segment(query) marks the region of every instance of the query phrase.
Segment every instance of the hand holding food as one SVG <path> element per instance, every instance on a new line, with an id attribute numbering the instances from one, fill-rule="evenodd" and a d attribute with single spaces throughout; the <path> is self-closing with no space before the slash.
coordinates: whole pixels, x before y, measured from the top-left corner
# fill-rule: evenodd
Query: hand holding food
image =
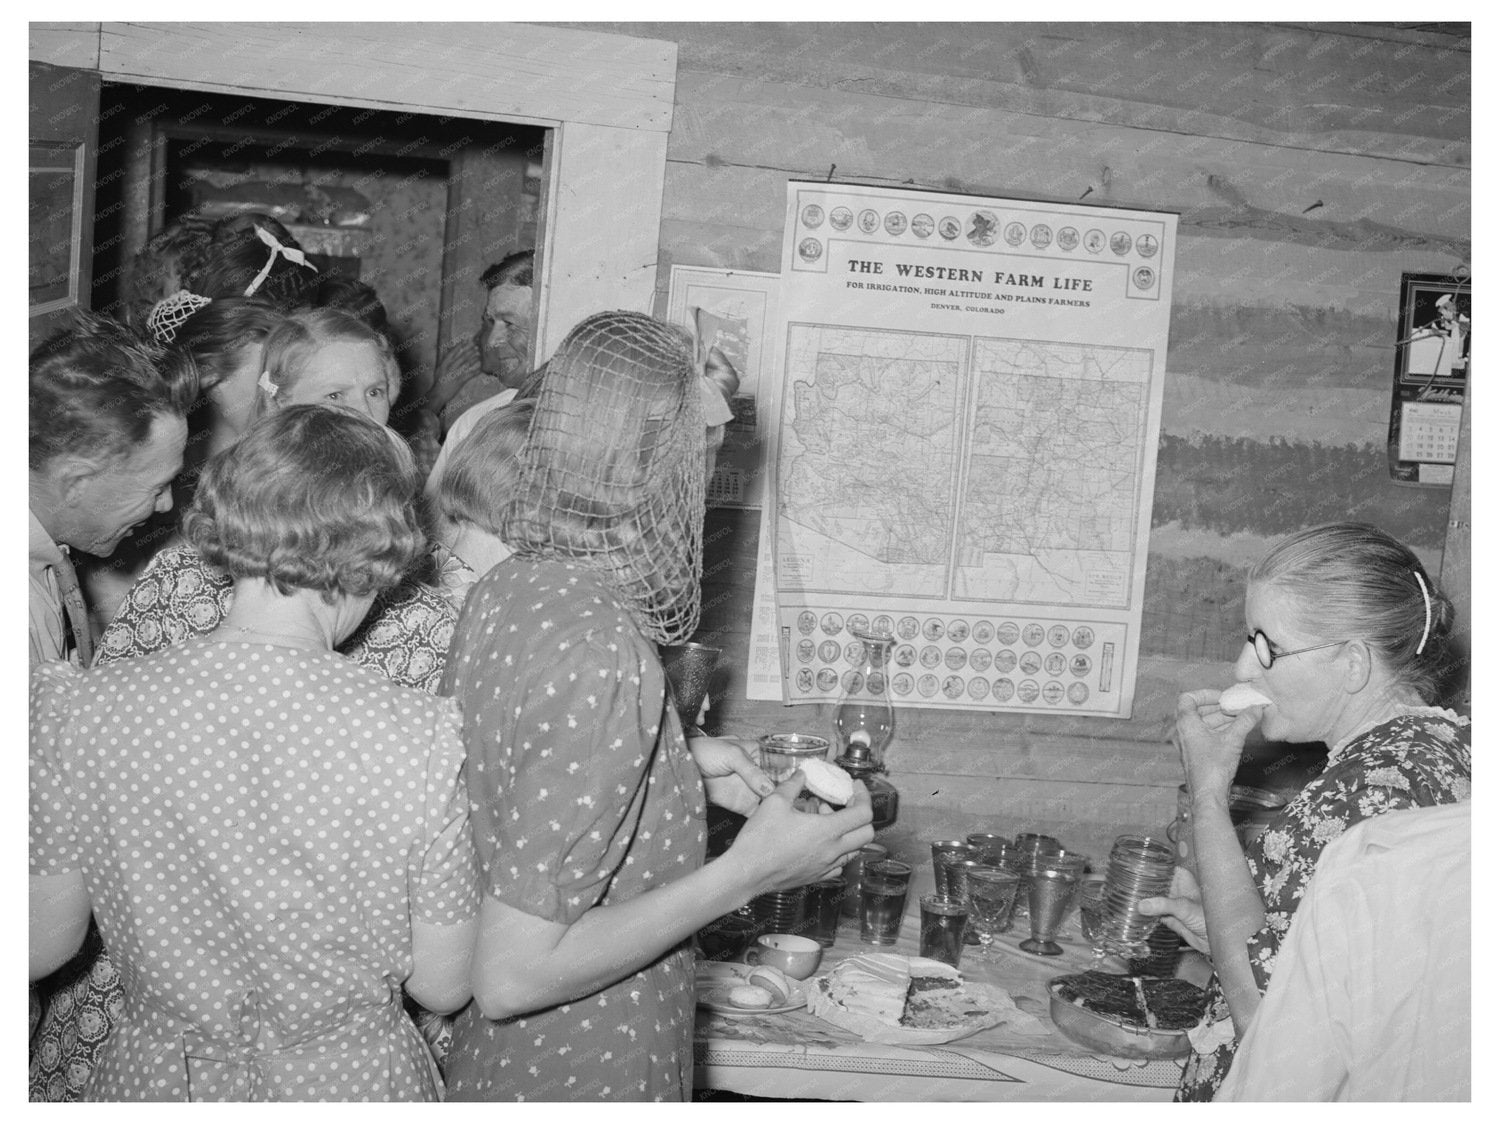
<path id="1" fill-rule="evenodd" d="M 1236 716 L 1254 707 L 1262 707 L 1270 705 L 1271 700 L 1259 690 L 1247 683 L 1235 683 L 1221 693 L 1217 702 L 1219 709 L 1227 715 Z"/>
<path id="2" fill-rule="evenodd" d="M 1178 702 L 1175 738 L 1181 755 L 1189 790 L 1195 800 L 1203 796 L 1226 799 L 1237 769 L 1246 737 L 1259 721 L 1261 712 L 1256 706 L 1231 718 L 1220 709 L 1221 692 L 1211 687 L 1181 694 Z"/>

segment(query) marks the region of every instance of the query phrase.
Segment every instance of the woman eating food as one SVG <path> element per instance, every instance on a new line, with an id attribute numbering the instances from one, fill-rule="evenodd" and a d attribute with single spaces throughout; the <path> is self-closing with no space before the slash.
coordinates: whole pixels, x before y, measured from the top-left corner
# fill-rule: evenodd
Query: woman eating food
<path id="1" fill-rule="evenodd" d="M 1448 642 L 1455 611 L 1410 549 L 1373 526 L 1338 522 L 1297 533 L 1275 546 L 1249 573 L 1245 605 L 1248 638 L 1235 667 L 1236 689 L 1201 689 L 1180 696 L 1176 730 L 1190 794 L 1196 878 L 1180 866 L 1169 898 L 1144 898 L 1141 911 L 1160 915 L 1213 963 L 1208 1012 L 1192 1036 L 1196 1052 L 1186 1062 L 1178 1100 L 1212 1100 L 1275 970 L 1276 955 L 1324 847 L 1356 823 L 1399 809 L 1454 803 L 1469 798 L 1471 777 L 1469 720 L 1432 705 L 1450 665 Z M 1328 764 L 1278 814 L 1243 852 L 1229 814 L 1230 790 L 1246 737 L 1257 725 L 1268 740 L 1328 745 Z"/>

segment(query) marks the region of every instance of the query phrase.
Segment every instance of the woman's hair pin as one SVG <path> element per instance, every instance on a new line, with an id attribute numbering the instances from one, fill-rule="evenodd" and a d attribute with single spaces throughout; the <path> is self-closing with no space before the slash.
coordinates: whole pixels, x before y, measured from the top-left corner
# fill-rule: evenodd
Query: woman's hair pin
<path id="1" fill-rule="evenodd" d="M 1412 571 L 1423 594 L 1425 615 L 1423 633 L 1416 651 L 1416 655 L 1421 655 L 1428 638 L 1432 621 L 1432 604 L 1425 582 L 1420 571 Z"/>
<path id="2" fill-rule="evenodd" d="M 268 398 L 274 399 L 275 398 L 279 388 L 272 380 L 268 371 L 263 370 L 258 379 L 258 385 L 260 389 L 264 391 Z"/>
<path id="3" fill-rule="evenodd" d="M 212 299 L 192 293 L 186 289 L 181 289 L 155 303 L 147 319 L 147 328 L 159 344 L 169 344 L 174 341 L 177 330 L 199 309 L 212 303 Z"/>

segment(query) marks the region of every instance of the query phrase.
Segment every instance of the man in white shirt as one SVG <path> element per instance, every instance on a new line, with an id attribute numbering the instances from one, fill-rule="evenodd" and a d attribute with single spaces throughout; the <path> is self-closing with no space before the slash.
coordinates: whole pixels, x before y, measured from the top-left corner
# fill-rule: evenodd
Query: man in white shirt
<path id="1" fill-rule="evenodd" d="M 86 609 L 69 553 L 75 549 L 100 558 L 108 558 L 135 527 L 172 507 L 171 483 L 181 470 L 187 431 L 185 416 L 196 390 L 194 380 L 177 371 L 165 377 L 158 369 L 155 354 L 124 328 L 104 318 L 80 314 L 74 326 L 49 338 L 32 354 L 29 367 L 29 654 L 32 667 L 43 660 L 67 658 L 86 667 L 93 651 Z"/>
<path id="2" fill-rule="evenodd" d="M 1215 1099 L 1251 1101 L 1466 1101 L 1470 1099 L 1470 876 L 1470 802 L 1393 812 L 1361 822 L 1325 848 L 1277 958 L 1270 986 L 1235 1054 L 1233 1066 Z"/>

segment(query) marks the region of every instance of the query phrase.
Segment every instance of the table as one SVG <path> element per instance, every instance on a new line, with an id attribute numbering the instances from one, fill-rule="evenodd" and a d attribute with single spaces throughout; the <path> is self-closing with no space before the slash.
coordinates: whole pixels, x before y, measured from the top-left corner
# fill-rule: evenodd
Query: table
<path id="1" fill-rule="evenodd" d="M 1022 1036 L 1002 1025 L 937 1047 L 870 1044 L 804 1010 L 778 1015 L 721 1015 L 699 1007 L 695 1032 L 695 1082 L 698 1087 L 764 1097 L 796 1099 L 880 1101 L 1170 1101 L 1181 1072 L 1182 1061 L 1139 1062 L 1094 1056 L 1053 1029 L 1048 1014 L 1047 979 L 1087 968 L 1091 952 L 1080 940 L 1075 912 L 1058 936 L 1065 954 L 1047 959 L 1019 951 L 1018 942 L 1030 934 L 1023 922 L 998 939 L 999 954 L 993 962 L 978 959 L 976 946 L 966 946 L 959 968 L 966 978 L 1003 987 L 1023 1010 L 1039 1017 L 1046 1029 L 1041 1036 Z M 913 886 L 897 944 L 878 949 L 860 942 L 857 921 L 843 919 L 834 946 L 825 950 L 819 976 L 846 957 L 873 950 L 918 955 L 917 885 Z"/>

